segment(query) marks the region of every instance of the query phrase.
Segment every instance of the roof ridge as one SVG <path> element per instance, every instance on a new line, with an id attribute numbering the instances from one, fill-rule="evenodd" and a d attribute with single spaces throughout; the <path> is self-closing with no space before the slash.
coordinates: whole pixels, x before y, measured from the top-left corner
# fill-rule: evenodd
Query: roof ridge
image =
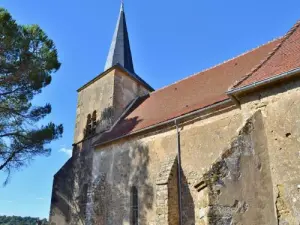
<path id="1" fill-rule="evenodd" d="M 265 43 L 253 48 L 242 53 L 234 57 L 228 59 L 220 63 L 216 64 L 212 66 L 190 75 L 172 83 L 168 85 L 163 86 L 163 87 L 156 90 L 150 93 L 150 95 L 160 91 L 178 83 L 190 78 L 194 76 L 200 75 L 200 74 L 212 69 L 213 69 L 231 61 L 232 61 L 247 54 L 252 52 L 262 47 L 278 40 L 285 37 L 281 36 L 280 37 L 274 38 L 271 40 Z"/>
<path id="2" fill-rule="evenodd" d="M 251 71 L 239 80 L 236 81 L 232 86 L 228 88 L 228 90 L 232 90 L 233 89 L 241 84 L 250 77 L 271 59 L 281 47 L 291 36 L 297 29 L 300 25 L 300 20 L 298 20 L 288 32 L 283 36 L 281 41 L 277 45 L 271 52 L 269 52 L 265 59 L 264 59 L 257 65 L 252 68 Z"/>

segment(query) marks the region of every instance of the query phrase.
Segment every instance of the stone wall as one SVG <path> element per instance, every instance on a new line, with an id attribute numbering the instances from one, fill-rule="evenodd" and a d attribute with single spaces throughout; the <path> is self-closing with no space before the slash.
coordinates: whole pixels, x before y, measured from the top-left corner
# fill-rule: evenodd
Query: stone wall
<path id="1" fill-rule="evenodd" d="M 267 141 L 260 111 L 257 111 L 253 116 L 248 119 L 240 131 L 238 136 L 233 140 L 230 147 L 218 158 L 195 186 L 198 191 L 205 193 L 201 196 L 202 200 L 199 211 L 201 212 L 202 224 L 216 224 L 220 225 L 239 224 L 247 225 L 258 224 L 276 224 L 275 208 L 273 203 L 272 182 L 270 168 L 269 157 L 267 149 Z"/>
<path id="2" fill-rule="evenodd" d="M 148 93 L 148 91 L 125 73 L 118 69 L 114 69 L 85 87 L 78 92 L 78 102 L 76 116 L 76 125 L 74 137 L 75 146 L 73 150 L 72 158 L 62 167 L 54 177 L 50 218 L 52 224 L 60 225 L 69 224 L 90 224 L 94 221 L 101 221 L 105 218 L 114 217 L 113 210 L 105 211 L 97 210 L 101 215 L 94 218 L 93 207 L 93 202 L 98 202 L 97 198 L 100 197 L 102 203 L 107 200 L 107 207 L 111 203 L 109 197 L 112 194 L 115 187 L 110 187 L 108 183 L 104 184 L 100 182 L 91 184 L 91 178 L 93 151 L 92 142 L 97 139 L 100 133 L 110 128 L 117 118 L 123 113 L 126 108 L 136 97 L 144 95 Z M 96 121 L 97 125 L 96 134 L 90 139 L 86 139 L 84 133 L 86 126 L 88 114 L 92 114 L 96 109 L 97 115 Z M 111 177 L 107 177 L 107 173 L 100 173 L 96 178 L 104 183 L 106 179 L 111 179 Z M 106 196 L 103 200 L 100 196 L 92 195 L 98 191 Z M 100 185 L 100 190 L 95 190 Z M 97 224 L 102 222 L 95 222 Z"/>
<path id="3" fill-rule="evenodd" d="M 91 147 L 91 141 L 88 140 L 83 143 L 79 144 L 73 148 L 73 155 L 61 169 L 57 173 L 54 177 L 52 193 L 51 207 L 50 212 L 50 219 L 51 225 L 84 225 L 88 219 L 87 211 L 89 200 L 89 191 L 91 190 L 89 185 L 91 182 L 92 157 L 93 151 Z"/>
<path id="4" fill-rule="evenodd" d="M 270 159 L 270 163 L 273 185 L 273 204 L 275 205 L 278 222 L 278 224 L 300 224 L 300 169 L 299 165 L 300 157 L 300 106 L 300 81 L 295 80 L 291 80 L 288 82 L 278 84 L 278 86 L 271 89 L 258 92 L 248 96 L 243 97 L 242 111 L 251 113 L 259 108 L 262 112 L 268 143 L 268 148 Z"/>
<path id="5" fill-rule="evenodd" d="M 240 97 L 242 104 L 241 108 L 203 118 L 180 127 L 181 149 L 182 153 L 183 193 L 183 216 L 184 224 L 269 224 L 299 224 L 299 218 L 299 149 L 300 136 L 299 131 L 300 99 L 299 82 L 292 81 L 282 86 L 275 86 L 266 91 L 260 90 L 255 93 Z M 98 187 L 107 186 L 106 190 L 112 191 L 110 195 L 101 192 L 95 195 L 93 214 L 101 218 L 104 224 L 130 224 L 130 187 L 135 184 L 139 189 L 140 224 L 170 224 L 178 222 L 175 216 L 177 192 L 173 188 L 177 178 L 169 179 L 166 185 L 157 185 L 157 180 L 161 172 L 161 168 L 168 167 L 165 159 L 176 156 L 177 148 L 176 134 L 175 130 L 163 130 L 122 140 L 106 146 L 101 146 L 95 150 L 93 164 L 93 184 Z M 209 183 L 203 179 L 210 175 Z M 103 212 L 113 213 L 117 212 L 114 216 Z M 110 204 L 100 204 L 101 200 Z M 139 159 L 146 157 L 145 161 Z"/>
<path id="6" fill-rule="evenodd" d="M 300 155 L 300 81 L 290 80 L 267 89 L 239 96 L 241 107 L 215 113 L 197 118 L 179 127 L 182 157 L 181 171 L 182 175 L 182 217 L 184 225 L 233 224 L 251 225 L 256 224 L 288 224 L 292 225 L 300 223 L 300 169 L 299 165 Z M 51 213 L 51 221 L 55 224 L 103 224 L 107 225 L 122 224 L 131 224 L 132 205 L 131 200 L 131 191 L 133 186 L 138 188 L 139 224 L 146 225 L 177 224 L 179 219 L 178 214 L 177 164 L 176 160 L 177 148 L 177 133 L 173 127 L 135 136 L 93 149 L 93 140 L 77 145 L 72 158 L 57 174 L 54 179 Z M 115 91 L 112 95 L 108 94 L 104 104 L 114 107 L 116 115 L 120 115 L 136 95 L 144 95 L 147 91 L 133 83 L 131 79 L 119 71 L 101 78 L 104 83 L 106 78 L 114 85 Z M 80 104 L 91 95 L 92 103 L 80 108 L 78 115 L 79 120 L 85 119 L 87 113 L 93 110 L 98 105 L 92 89 L 80 95 Z M 75 138 L 80 139 L 79 128 L 83 129 L 83 122 L 78 123 Z"/>
<path id="7" fill-rule="evenodd" d="M 97 113 L 97 127 L 96 132 L 100 133 L 110 128 L 113 123 L 120 117 L 130 103 L 136 98 L 149 93 L 149 91 L 123 71 L 117 68 L 104 75 L 78 92 L 78 100 L 76 114 L 76 122 L 74 138 L 74 143 L 82 141 L 84 137 L 84 131 L 86 127 L 88 113 L 92 115 L 95 110 Z"/>
<path id="8" fill-rule="evenodd" d="M 105 130 L 112 124 L 112 120 L 110 118 L 113 105 L 114 77 L 114 70 L 97 80 L 90 85 L 78 92 L 78 100 L 76 114 L 76 119 L 74 139 L 74 143 L 82 141 L 84 137 L 84 131 L 86 127 L 87 119 L 88 114 L 92 114 L 95 109 L 97 112 L 97 121 L 101 121 L 101 124 L 98 125 L 97 130 L 99 132 Z"/>
<path id="9" fill-rule="evenodd" d="M 167 184 L 158 186 L 157 181 L 162 168 L 168 158 L 172 156 L 176 157 L 177 149 L 177 136 L 175 130 L 170 130 L 125 141 L 102 147 L 94 152 L 93 166 L 94 206 L 93 213 L 93 218 L 101 219 L 104 224 L 130 224 L 130 187 L 133 185 L 138 187 L 139 193 L 139 214 L 140 224 L 167 224 L 161 221 L 167 221 L 175 223 L 176 219 L 177 207 L 176 166 L 173 168 Z M 200 220 L 195 207 L 198 201 L 198 193 L 194 186 L 194 184 L 208 166 L 209 167 L 228 145 L 232 139 L 237 133 L 238 127 L 241 126 L 242 120 L 238 110 L 233 111 L 187 125 L 181 128 L 182 158 L 182 194 L 183 218 L 184 224 L 190 225 L 195 224 Z M 103 190 L 108 190 L 113 193 L 109 194 Z M 159 194 L 159 192 L 167 194 L 163 196 Z M 210 144 L 214 142 L 214 149 Z M 105 205 L 100 203 L 105 201 Z M 160 205 L 164 204 L 164 208 Z"/>
<path id="10" fill-rule="evenodd" d="M 150 92 L 149 91 L 136 81 L 135 81 L 128 75 L 120 70 L 116 70 L 115 72 L 114 85 L 114 100 L 113 98 L 114 104 L 113 102 L 114 108 L 114 116 L 115 118 L 119 118 L 124 111 L 125 109 L 131 102 L 133 100 L 139 96 L 143 96 Z"/>
<path id="11" fill-rule="evenodd" d="M 72 179 L 73 181 L 73 174 L 69 173 L 72 171 L 73 163 L 72 159 L 69 159 L 56 175 L 54 177 L 52 191 L 51 205 L 50 212 L 50 217 L 49 219 L 52 224 L 53 225 L 59 224 L 64 225 L 69 223 L 71 219 L 71 212 L 70 201 L 68 200 L 72 199 L 72 192 L 67 188 L 71 187 L 73 190 L 73 186 L 69 186 L 65 185 L 66 183 L 73 184 Z"/>
<path id="12" fill-rule="evenodd" d="M 129 145 L 123 146 L 123 148 L 117 148 L 106 151 L 97 152 L 97 156 L 94 157 L 93 176 L 93 208 L 91 212 L 93 215 L 93 219 L 92 224 L 105 224 L 109 225 L 120 224 L 129 224 L 132 210 L 130 202 L 131 196 L 130 191 L 134 185 L 138 190 L 139 214 L 139 218 L 140 224 L 146 224 L 145 211 L 152 209 L 153 197 L 154 196 L 153 187 L 149 182 L 149 174 L 147 168 L 150 160 L 148 148 L 139 142 L 133 142 Z"/>
<path id="13" fill-rule="evenodd" d="M 178 167 L 177 157 L 172 157 L 170 156 L 168 160 L 164 163 L 162 165 L 156 181 L 156 224 L 165 224 L 176 225 L 179 223 L 178 210 L 178 175 L 177 171 Z"/>

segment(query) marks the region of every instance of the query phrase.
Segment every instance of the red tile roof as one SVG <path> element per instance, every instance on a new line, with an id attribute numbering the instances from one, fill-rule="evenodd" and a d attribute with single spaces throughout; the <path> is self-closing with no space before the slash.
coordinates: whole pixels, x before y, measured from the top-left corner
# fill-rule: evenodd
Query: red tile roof
<path id="1" fill-rule="evenodd" d="M 298 21 L 291 29 L 281 40 L 281 41 L 274 49 L 265 60 L 254 68 L 250 73 L 237 83 L 234 87 L 241 87 L 275 76 L 289 71 L 300 67 L 300 21 Z"/>
<path id="2" fill-rule="evenodd" d="M 121 119 L 112 131 L 103 134 L 98 141 L 98 144 L 103 143 L 140 130 L 163 122 L 222 101 L 228 99 L 226 91 L 236 83 L 235 87 L 241 86 L 278 74 L 296 67 L 300 66 L 300 33 L 299 24 L 296 24 L 288 34 L 281 38 L 279 38 L 230 60 L 182 80 L 171 85 L 150 93 L 150 95 L 140 100 L 125 117 Z"/>

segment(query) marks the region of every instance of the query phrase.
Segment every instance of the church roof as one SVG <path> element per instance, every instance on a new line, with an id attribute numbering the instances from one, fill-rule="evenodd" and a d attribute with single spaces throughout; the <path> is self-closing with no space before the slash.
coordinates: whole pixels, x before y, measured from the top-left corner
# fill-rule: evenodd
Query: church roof
<path id="1" fill-rule="evenodd" d="M 105 66 L 104 70 L 106 70 L 117 64 L 119 64 L 125 68 L 125 69 L 134 74 L 134 69 L 131 51 L 129 39 L 126 22 L 126 21 L 123 2 L 121 5 L 118 21 L 115 30 L 110 48 Z"/>
<path id="2" fill-rule="evenodd" d="M 229 100 L 227 92 L 230 87 L 238 88 L 279 74 L 300 67 L 300 33 L 299 22 L 283 37 L 279 38 L 218 65 L 194 75 L 151 93 L 149 95 L 139 99 L 132 107 L 130 111 L 114 126 L 112 130 L 103 134 L 95 145 L 102 144 L 140 131 L 150 127 L 178 117 L 191 112 Z"/>
<path id="3" fill-rule="evenodd" d="M 298 21 L 282 39 L 279 43 L 260 64 L 253 68 L 251 72 L 233 86 L 233 88 L 240 88 L 247 85 L 263 80 L 271 76 L 275 76 L 299 67 L 300 65 L 300 21 Z"/>

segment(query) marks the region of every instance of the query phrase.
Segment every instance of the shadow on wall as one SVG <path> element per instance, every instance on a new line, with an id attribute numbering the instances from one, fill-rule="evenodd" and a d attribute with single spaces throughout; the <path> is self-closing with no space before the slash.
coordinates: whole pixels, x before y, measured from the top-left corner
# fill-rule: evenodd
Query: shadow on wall
<path id="1" fill-rule="evenodd" d="M 133 130 L 135 129 L 135 128 L 142 120 L 137 117 L 133 117 L 135 118 L 125 119 L 121 120 L 118 124 L 118 125 L 113 128 L 110 132 L 104 132 L 97 141 L 96 143 L 100 143 L 120 137 L 129 133 Z"/>
<path id="2" fill-rule="evenodd" d="M 110 132 L 104 133 L 101 136 L 97 141 L 96 143 L 100 143 L 109 140 L 125 135 L 131 132 L 138 126 L 143 122 L 143 119 L 137 116 L 129 116 L 129 118 L 128 119 L 128 115 L 138 107 L 145 99 L 149 97 L 149 95 L 146 95 L 142 97 L 137 98 L 139 99 L 134 102 L 134 103 L 130 108 L 122 117 L 118 123 L 118 125 L 114 127 L 113 128 Z M 113 115 L 113 113 L 108 110 L 108 112 L 103 113 L 105 114 L 103 118 L 109 118 L 105 115 Z M 125 107 L 127 110 L 127 106 L 131 104 L 133 102 L 131 102 Z"/>
<path id="3" fill-rule="evenodd" d="M 120 148 L 113 149 L 103 152 L 95 157 L 100 157 L 97 163 L 99 166 L 99 173 L 96 179 L 94 180 L 92 189 L 93 197 L 93 207 L 92 224 L 102 224 L 111 225 L 127 223 L 133 224 L 136 215 L 138 215 L 139 224 L 147 224 L 146 211 L 152 208 L 153 202 L 153 188 L 149 181 L 148 167 L 149 161 L 149 148 L 137 142 L 129 144 L 123 145 L 121 150 Z M 136 186 L 138 194 L 138 206 L 137 211 L 133 203 L 131 189 Z"/>
<path id="4" fill-rule="evenodd" d="M 73 188 L 74 186 L 72 180 L 72 176 L 70 176 L 69 172 L 72 168 L 72 164 L 73 164 L 72 158 L 71 157 L 54 177 L 54 181 L 53 185 L 51 202 L 50 219 L 51 225 L 57 224 L 56 223 L 51 221 L 55 221 L 60 218 L 64 220 L 66 223 L 70 222 L 71 218 L 70 210 L 71 206 L 72 196 L 72 192 L 69 191 L 69 188 Z M 63 182 L 71 184 L 69 185 L 62 185 L 65 183 Z"/>
<path id="5" fill-rule="evenodd" d="M 113 107 L 108 107 L 104 109 L 103 110 L 100 115 L 98 120 L 97 121 L 98 116 L 97 115 L 97 111 L 95 110 L 90 114 L 88 114 L 86 120 L 86 124 L 83 132 L 84 138 L 88 138 L 96 134 L 97 133 L 102 132 L 106 130 L 112 125 L 113 119 L 114 114 Z"/>
<path id="6" fill-rule="evenodd" d="M 62 169 L 56 176 L 55 181 L 53 187 L 53 192 L 51 202 L 51 210 L 50 215 L 51 225 L 57 225 L 60 223 L 57 221 L 62 221 L 66 224 L 84 224 L 85 218 L 85 209 L 87 185 L 79 185 L 81 194 L 81 195 L 77 197 L 74 190 L 76 177 L 73 165 L 74 161 L 71 157 Z M 67 165 L 70 164 L 71 166 Z"/>
<path id="7" fill-rule="evenodd" d="M 194 225 L 195 223 L 195 207 L 193 199 L 191 193 L 190 189 L 189 184 L 185 175 L 182 169 L 181 170 L 182 178 L 181 182 L 182 188 L 182 220 L 184 225 Z"/>
<path id="8" fill-rule="evenodd" d="M 90 200 L 90 194 L 96 198 L 96 208 L 100 208 L 93 213 L 100 216 L 93 218 L 100 221 L 105 218 L 108 222 L 111 215 L 118 215 L 119 206 L 115 211 L 106 212 L 110 204 L 122 204 L 130 197 L 128 192 L 132 185 L 136 185 L 142 191 L 142 195 L 139 195 L 141 208 L 140 213 L 140 220 L 143 221 L 144 208 L 151 208 L 153 195 L 152 187 L 147 184 L 148 175 L 147 170 L 147 166 L 149 162 L 148 149 L 136 143 L 126 152 L 120 151 L 121 157 L 111 162 L 114 170 L 107 174 L 103 173 L 98 177 L 100 189 L 94 186 L 90 188 L 91 175 L 93 160 L 93 150 L 91 146 L 92 140 L 88 138 L 91 137 L 99 130 L 105 130 L 112 122 L 113 111 L 111 107 L 107 107 L 100 115 L 100 120 L 97 120 L 97 112 L 95 111 L 87 117 L 86 126 L 83 132 L 86 140 L 73 148 L 73 155 L 54 177 L 51 205 L 50 219 L 51 223 L 57 225 L 68 224 L 85 225 L 87 218 L 87 206 Z M 121 177 L 120 183 L 114 183 L 116 173 Z M 122 179 L 130 179 L 125 186 Z M 131 207 L 127 203 L 119 207 Z M 98 192 L 105 193 L 104 197 L 101 195 L 97 195 Z M 106 208 L 99 205 L 105 205 L 106 200 L 108 202 Z M 101 204 L 97 201 L 97 197 L 101 199 Z M 125 220 L 130 219 L 128 214 Z M 126 193 L 123 197 L 121 192 Z M 104 224 L 110 224 L 109 222 Z"/>
<path id="9" fill-rule="evenodd" d="M 165 225 L 167 224 L 172 225 L 179 225 L 179 213 L 178 190 L 178 164 L 177 157 L 171 157 L 162 164 L 162 165 L 156 181 L 156 225 Z M 183 170 L 181 169 L 181 193 L 182 209 L 181 213 L 182 217 L 182 221 L 184 225 L 195 225 L 195 208 L 193 199 L 191 193 L 189 184 Z"/>
<path id="10" fill-rule="evenodd" d="M 83 143 L 74 147 L 73 151 L 73 155 L 55 176 L 54 181 L 52 193 L 51 207 L 50 218 L 51 225 L 73 224 L 80 225 L 85 225 L 88 186 L 91 176 L 92 154 L 92 149 L 90 149 L 90 141 L 88 140 Z"/>

